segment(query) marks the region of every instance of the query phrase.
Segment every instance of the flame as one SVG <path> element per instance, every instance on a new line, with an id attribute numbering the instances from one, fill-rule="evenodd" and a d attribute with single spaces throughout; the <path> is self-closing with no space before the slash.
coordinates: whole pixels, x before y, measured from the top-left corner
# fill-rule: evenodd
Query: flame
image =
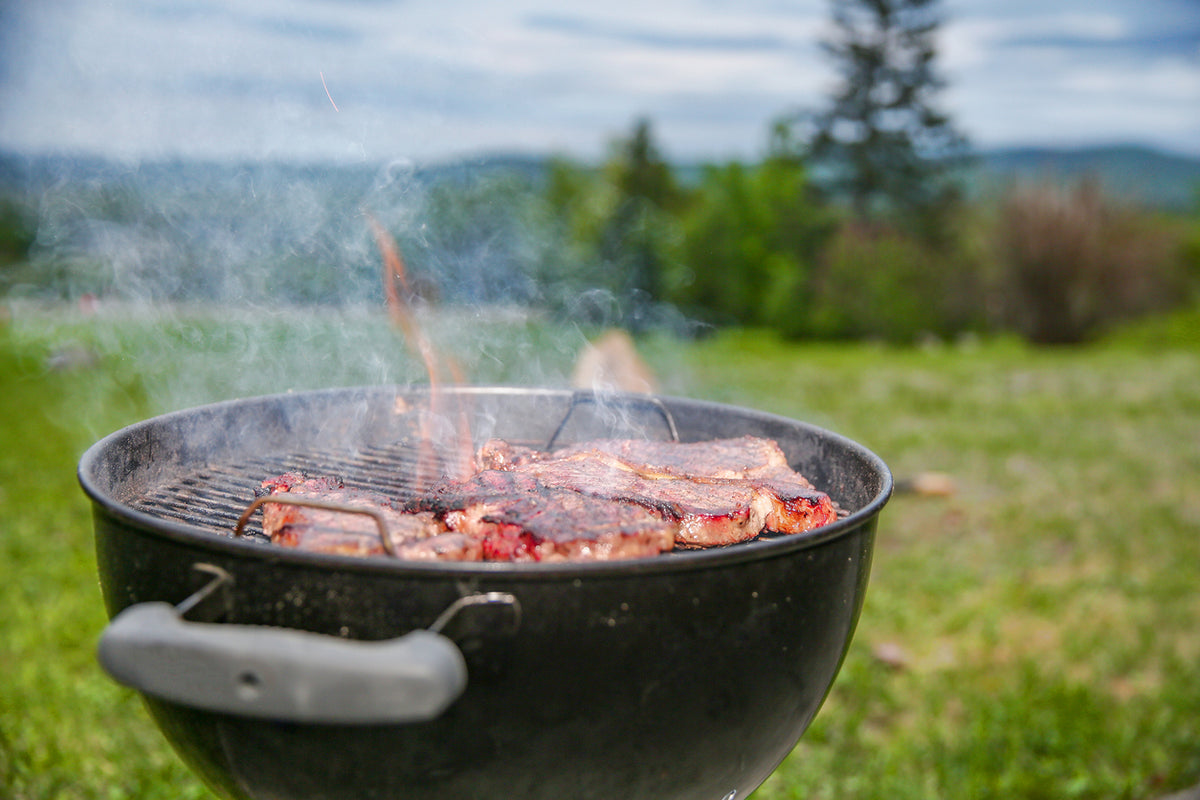
<path id="1" fill-rule="evenodd" d="M 441 365 L 449 375 L 450 383 L 460 385 L 465 382 L 463 370 L 453 359 L 439 354 L 419 322 L 411 301 L 414 293 L 408 280 L 406 266 L 395 240 L 371 214 L 366 215 L 381 254 L 383 265 L 383 287 L 389 316 L 394 326 L 399 330 L 410 349 L 424 364 L 430 386 L 430 412 L 422 418 L 416 482 L 422 487 L 429 487 L 439 476 L 439 466 L 449 471 L 452 477 L 466 477 L 473 457 L 472 439 L 468 415 L 460 400 L 454 404 L 458 419 L 455 429 L 456 436 L 452 452 L 439 458 L 434 441 L 433 424 L 444 417 L 445 401 Z"/>

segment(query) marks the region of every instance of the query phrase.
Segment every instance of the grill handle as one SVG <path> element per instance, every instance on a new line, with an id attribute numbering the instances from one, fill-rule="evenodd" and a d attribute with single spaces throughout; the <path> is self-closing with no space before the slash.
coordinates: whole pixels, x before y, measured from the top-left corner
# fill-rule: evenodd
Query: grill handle
<path id="1" fill-rule="evenodd" d="M 177 607 L 159 601 L 132 605 L 115 616 L 101 636 L 97 653 L 102 666 L 115 680 L 151 696 L 205 710 L 292 722 L 350 724 L 417 722 L 436 718 L 463 693 L 468 671 L 461 651 L 449 638 L 430 630 L 417 630 L 387 641 L 354 641 L 321 634 L 274 627 L 186 621 Z"/>

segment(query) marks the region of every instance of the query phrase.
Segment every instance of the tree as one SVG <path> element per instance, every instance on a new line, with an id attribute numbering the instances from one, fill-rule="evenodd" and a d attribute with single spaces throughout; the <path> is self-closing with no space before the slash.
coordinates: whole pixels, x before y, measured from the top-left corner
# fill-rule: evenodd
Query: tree
<path id="1" fill-rule="evenodd" d="M 617 324 L 636 330 L 651 324 L 658 305 L 664 298 L 664 277 L 675 265 L 681 238 L 679 214 L 689 201 L 689 193 L 677 184 L 671 165 L 662 157 L 654 141 L 649 120 L 637 120 L 630 135 L 614 141 L 609 158 L 598 170 L 559 159 L 550 162 L 544 199 L 549 217 L 548 226 L 558 251 L 558 294 L 572 317 L 592 323 Z"/>
<path id="2" fill-rule="evenodd" d="M 678 210 L 685 197 L 676 183 L 670 166 L 661 155 L 653 141 L 650 121 L 639 119 L 630 138 L 617 144 L 616 151 L 607 168 L 616 193 L 616 204 L 601 235 L 600 255 L 620 277 L 618 288 L 623 294 L 636 293 L 656 301 L 662 296 L 661 276 L 663 272 L 667 214 Z"/>
<path id="3" fill-rule="evenodd" d="M 831 195 L 848 202 L 857 218 L 864 221 L 884 216 L 916 225 L 927 233 L 954 198 L 953 189 L 945 179 L 947 171 L 965 151 L 965 140 L 954 129 L 948 116 L 936 109 L 933 98 L 944 85 L 935 69 L 936 52 L 935 37 L 939 24 L 934 0 L 834 0 L 834 36 L 823 46 L 836 62 L 841 80 L 826 111 L 806 116 L 810 162 Z"/>
<path id="4" fill-rule="evenodd" d="M 768 156 L 760 164 L 749 166 L 736 162 L 706 167 L 692 205 L 685 216 L 684 263 L 668 273 L 667 298 L 707 322 L 767 326 L 791 335 L 805 333 L 805 316 L 797 310 L 807 307 L 817 255 L 833 230 L 829 211 L 811 200 L 807 172 L 787 140 L 787 131 L 778 127 L 773 131 Z"/>

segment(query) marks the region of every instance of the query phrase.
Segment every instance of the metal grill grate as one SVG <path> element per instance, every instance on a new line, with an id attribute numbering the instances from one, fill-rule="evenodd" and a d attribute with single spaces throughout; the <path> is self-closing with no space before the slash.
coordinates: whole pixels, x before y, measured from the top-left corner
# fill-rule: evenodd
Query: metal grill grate
<path id="1" fill-rule="evenodd" d="M 265 479 L 293 471 L 315 476 L 337 477 L 348 487 L 378 493 L 401 500 L 412 498 L 421 492 L 416 479 L 423 448 L 409 439 L 385 445 L 369 445 L 350 451 L 327 451 L 313 450 L 269 457 L 253 457 L 230 464 L 205 466 L 145 493 L 130 502 L 133 508 L 161 519 L 182 522 L 216 534 L 231 535 L 238 520 L 255 499 L 255 491 Z M 646 414 L 663 426 L 669 440 L 679 441 L 675 419 L 660 399 L 634 397 L 623 400 L 623 407 Z M 573 395 L 558 425 L 547 442 L 531 442 L 510 437 L 509 441 L 550 450 L 564 432 L 577 407 L 596 405 L 599 401 L 596 395 L 581 392 Z M 261 522 L 256 514 L 244 526 L 243 535 L 263 539 Z M 448 454 L 442 453 L 441 463 L 432 465 L 435 470 L 449 462 Z"/>
<path id="2" fill-rule="evenodd" d="M 238 519 L 255 498 L 255 491 L 265 479 L 291 471 L 312 475 L 337 476 L 349 487 L 375 492 L 400 499 L 407 499 L 420 493 L 415 481 L 419 451 L 416 447 L 402 445 L 386 447 L 370 447 L 355 452 L 309 451 L 266 458 L 254 458 L 227 465 L 209 465 L 146 493 L 130 504 L 135 508 L 158 518 L 182 522 L 221 535 L 231 535 Z M 262 538 L 261 523 L 256 515 L 245 527 L 245 535 Z"/>

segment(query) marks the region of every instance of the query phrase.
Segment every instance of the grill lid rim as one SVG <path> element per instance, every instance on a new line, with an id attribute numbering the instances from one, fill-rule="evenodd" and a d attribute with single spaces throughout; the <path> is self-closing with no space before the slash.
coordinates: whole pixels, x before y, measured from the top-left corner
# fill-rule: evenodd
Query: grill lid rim
<path id="1" fill-rule="evenodd" d="M 870 499 L 844 517 L 809 532 L 780 536 L 769 536 L 728 546 L 693 550 L 677 550 L 651 557 L 610 561 L 529 562 L 470 562 L 401 560 L 380 556 L 368 557 L 321 553 L 248 541 L 142 511 L 101 488 L 95 476 L 109 452 L 154 426 L 230 410 L 240 405 L 308 397 L 319 400 L 342 394 L 350 398 L 379 393 L 413 396 L 429 395 L 426 389 L 381 386 L 329 389 L 228 400 L 150 417 L 108 434 L 86 450 L 79 462 L 76 476 L 85 494 L 94 502 L 94 514 L 104 513 L 149 535 L 239 558 L 342 571 L 437 576 L 537 578 L 571 578 L 594 575 L 651 574 L 703 569 L 790 554 L 857 531 L 864 523 L 872 524 L 892 494 L 893 478 L 882 458 L 857 442 L 813 424 L 757 410 L 708 401 L 657 395 L 665 405 L 683 404 L 692 409 L 717 414 L 737 414 L 764 425 L 802 432 L 850 452 L 880 479 L 878 488 Z M 572 391 L 536 388 L 469 386 L 448 390 L 466 395 L 571 397 Z"/>

